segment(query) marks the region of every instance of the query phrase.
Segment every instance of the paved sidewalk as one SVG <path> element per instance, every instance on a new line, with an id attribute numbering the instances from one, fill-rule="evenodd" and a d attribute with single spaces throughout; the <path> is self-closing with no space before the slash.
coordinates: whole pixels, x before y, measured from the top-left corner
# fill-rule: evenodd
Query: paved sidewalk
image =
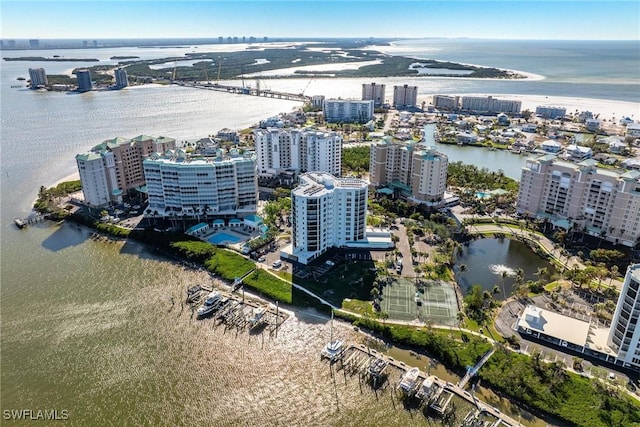
<path id="1" fill-rule="evenodd" d="M 470 234 L 495 233 L 503 233 L 521 237 L 536 243 L 547 253 L 568 270 L 575 268 L 582 269 L 586 268 L 578 257 L 572 256 L 568 258 L 562 255 L 561 249 L 555 248 L 554 243 L 542 234 L 536 233 L 521 229 L 515 225 L 507 224 L 497 224 L 473 224 L 466 227 Z M 623 283 L 618 280 L 612 280 L 611 285 L 615 286 L 618 290 L 622 289 Z"/>

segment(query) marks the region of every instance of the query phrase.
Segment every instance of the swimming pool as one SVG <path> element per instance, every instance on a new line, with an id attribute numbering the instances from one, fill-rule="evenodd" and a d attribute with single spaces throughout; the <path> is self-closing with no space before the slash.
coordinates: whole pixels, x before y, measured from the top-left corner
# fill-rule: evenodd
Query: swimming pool
<path id="1" fill-rule="evenodd" d="M 219 245 L 232 244 L 240 243 L 243 239 L 240 237 L 223 231 L 219 231 L 209 237 L 208 237 L 207 241 L 213 244 Z"/>

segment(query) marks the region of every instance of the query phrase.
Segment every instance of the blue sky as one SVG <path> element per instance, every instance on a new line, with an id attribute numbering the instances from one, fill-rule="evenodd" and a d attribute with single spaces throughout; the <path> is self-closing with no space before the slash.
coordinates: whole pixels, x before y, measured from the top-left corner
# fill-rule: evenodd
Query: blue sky
<path id="1" fill-rule="evenodd" d="M 302 37 L 459 37 L 513 39 L 640 39 L 640 1 L 505 1 L 460 1 L 456 0 L 370 1 L 325 0 L 320 2 L 303 0 L 291 1 L 219 1 L 214 0 L 186 1 L 64 1 L 32 0 L 10 1 L 0 0 L 1 38 L 132 38 L 237 36 Z"/>

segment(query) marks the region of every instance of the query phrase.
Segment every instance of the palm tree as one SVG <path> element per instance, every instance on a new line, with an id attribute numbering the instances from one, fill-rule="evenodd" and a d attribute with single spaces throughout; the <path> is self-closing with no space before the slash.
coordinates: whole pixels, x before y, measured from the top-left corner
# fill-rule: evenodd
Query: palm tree
<path id="1" fill-rule="evenodd" d="M 508 276 L 508 271 L 505 270 L 501 272 L 500 276 L 501 276 L 502 294 L 505 299 L 507 298 L 507 297 L 504 286 L 506 277 Z"/>
<path id="2" fill-rule="evenodd" d="M 546 278 L 548 274 L 548 270 L 546 267 L 542 267 L 537 269 L 536 273 L 533 274 L 538 278 L 538 281 L 541 285 L 543 278 Z"/>
<path id="3" fill-rule="evenodd" d="M 465 316 L 465 315 L 463 311 L 458 311 L 458 314 L 457 312 L 456 317 L 458 321 L 458 327 L 460 328 L 464 320 Z"/>
<path id="4" fill-rule="evenodd" d="M 610 274 L 610 281 L 609 285 L 611 286 L 612 281 L 614 277 L 617 278 L 618 276 L 619 270 L 618 266 L 615 265 L 611 267 Z"/>

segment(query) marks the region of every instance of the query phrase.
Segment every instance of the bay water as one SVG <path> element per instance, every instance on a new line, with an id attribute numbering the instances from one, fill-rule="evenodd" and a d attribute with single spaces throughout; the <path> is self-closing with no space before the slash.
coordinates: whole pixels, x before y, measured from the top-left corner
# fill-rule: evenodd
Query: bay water
<path id="1" fill-rule="evenodd" d="M 318 354 L 329 335 L 329 320 L 312 312 L 299 312 L 285 322 L 277 338 L 241 334 L 192 319 L 190 311 L 169 303 L 171 297 L 180 302 L 187 285 L 211 281 L 205 272 L 189 270 L 136 243 L 113 243 L 91 239 L 89 230 L 71 224 L 39 223 L 19 232 L 13 225 L 13 217 L 26 217 L 41 185 L 48 186 L 76 171 L 74 157 L 107 138 L 118 136 L 162 135 L 184 140 L 207 136 L 224 127 L 240 129 L 300 104 L 292 102 L 185 88 L 152 85 L 117 91 L 99 91 L 82 94 L 42 92 L 10 87 L 21 83 L 15 78 L 28 76 L 27 68 L 44 66 L 48 73 L 63 73 L 88 63 L 4 62 L 1 68 L 1 184 L 0 232 L 1 240 L 1 409 L 67 409 L 71 425 L 174 425 L 199 423 L 217 425 L 424 425 L 424 418 L 398 407 L 389 394 L 380 396 L 359 387 L 358 381 L 333 375 L 328 366 L 318 361 Z M 420 77 L 414 83 L 429 93 L 530 93 L 637 101 L 636 82 L 618 78 L 588 82 L 576 76 L 576 83 L 553 81 L 497 81 Z M 308 93 L 347 97 L 360 95 L 361 79 L 284 79 L 267 81 L 261 86 L 298 93 L 308 85 Z M 42 56 L 98 57 L 106 64 L 110 56 L 130 54 L 148 58 L 182 54 L 197 48 L 162 48 L 44 51 Z M 337 334 L 348 340 L 362 340 L 362 336 L 341 325 Z M 503 161 L 497 158 L 480 165 L 495 170 L 503 168 Z M 407 79 L 379 79 L 390 86 Z M 17 55 L 36 55 L 31 52 L 10 52 Z M 534 417 L 529 425 L 542 425 Z"/>

